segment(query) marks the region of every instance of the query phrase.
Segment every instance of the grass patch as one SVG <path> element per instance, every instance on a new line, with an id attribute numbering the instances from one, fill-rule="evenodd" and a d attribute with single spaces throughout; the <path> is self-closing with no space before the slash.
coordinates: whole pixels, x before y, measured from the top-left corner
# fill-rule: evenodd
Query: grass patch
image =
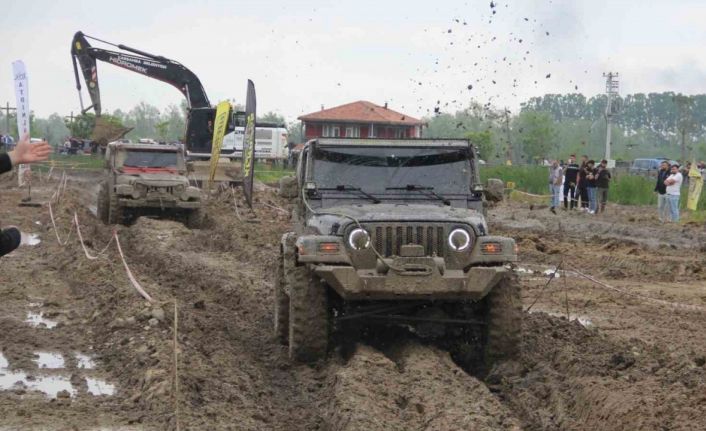
<path id="1" fill-rule="evenodd" d="M 482 166 L 480 170 L 481 180 L 485 181 L 489 178 L 498 178 L 506 182 L 513 181 L 517 190 L 535 194 L 547 195 L 549 191 L 548 184 L 548 167 L 542 166 Z M 656 205 L 658 199 L 654 193 L 656 179 L 632 175 L 623 173 L 615 176 L 611 183 L 608 195 L 609 202 L 627 205 Z M 706 210 L 706 187 L 704 187 L 697 206 L 698 210 Z M 679 206 L 685 211 L 687 200 L 687 188 L 683 187 Z M 704 217 L 699 214 L 694 217 Z"/>
<path id="2" fill-rule="evenodd" d="M 263 163 L 256 163 L 255 166 L 254 177 L 258 180 L 265 183 L 278 183 L 281 177 L 287 176 L 294 175 L 294 170 L 271 164 Z"/>

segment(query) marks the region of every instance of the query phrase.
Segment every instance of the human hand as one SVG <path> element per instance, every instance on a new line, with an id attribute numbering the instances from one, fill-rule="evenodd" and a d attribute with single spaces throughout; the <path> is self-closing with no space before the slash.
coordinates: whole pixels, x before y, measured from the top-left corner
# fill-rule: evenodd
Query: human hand
<path id="1" fill-rule="evenodd" d="M 52 150 L 48 143 L 45 141 L 34 143 L 30 143 L 29 135 L 25 135 L 17 144 L 14 150 L 10 151 L 8 154 L 9 155 L 13 165 L 39 162 L 42 161 L 47 160 Z"/>

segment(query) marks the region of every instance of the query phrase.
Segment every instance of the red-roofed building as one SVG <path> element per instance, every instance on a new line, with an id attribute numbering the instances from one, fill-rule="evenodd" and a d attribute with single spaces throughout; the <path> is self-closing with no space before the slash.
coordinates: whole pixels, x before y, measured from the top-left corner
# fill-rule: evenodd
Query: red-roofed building
<path id="1" fill-rule="evenodd" d="M 304 124 L 304 137 L 309 140 L 318 137 L 350 137 L 373 138 L 421 138 L 421 128 L 425 125 L 423 121 L 389 109 L 386 103 L 383 107 L 367 101 L 359 101 L 323 110 L 298 117 Z"/>

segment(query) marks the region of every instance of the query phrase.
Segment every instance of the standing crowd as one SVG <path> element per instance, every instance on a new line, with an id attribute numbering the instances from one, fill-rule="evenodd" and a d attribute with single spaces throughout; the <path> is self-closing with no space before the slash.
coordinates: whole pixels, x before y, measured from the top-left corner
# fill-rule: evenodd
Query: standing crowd
<path id="1" fill-rule="evenodd" d="M 580 166 L 576 161 L 576 155 L 571 155 L 565 167 L 561 166 L 558 160 L 553 161 L 550 168 L 549 179 L 550 192 L 551 196 L 550 211 L 556 214 L 556 209 L 561 207 L 562 197 L 563 196 L 563 210 L 573 210 L 577 209 L 592 214 L 605 211 L 608 195 L 608 191 L 612 177 L 610 171 L 607 167 L 607 160 L 601 160 L 597 167 L 594 160 L 589 160 L 587 155 L 582 156 Z"/>
<path id="2" fill-rule="evenodd" d="M 549 183 L 551 199 L 550 206 L 550 211 L 556 215 L 556 209 L 561 207 L 563 194 L 563 210 L 569 210 L 578 209 L 593 214 L 604 212 L 606 205 L 612 176 L 605 159 L 595 166 L 595 160 L 589 160 L 586 155 L 582 156 L 580 165 L 577 163 L 575 155 L 571 155 L 566 165 L 562 166 L 558 160 L 552 161 L 549 174 Z M 679 222 L 679 204 L 682 185 L 685 181 L 685 175 L 680 170 L 680 165 L 664 160 L 660 165 L 654 190 L 658 198 L 658 211 L 660 222 Z"/>

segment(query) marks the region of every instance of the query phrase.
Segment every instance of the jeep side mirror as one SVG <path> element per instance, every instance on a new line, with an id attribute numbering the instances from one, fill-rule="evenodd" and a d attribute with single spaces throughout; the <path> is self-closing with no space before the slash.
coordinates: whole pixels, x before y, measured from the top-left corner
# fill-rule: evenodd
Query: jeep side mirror
<path id="1" fill-rule="evenodd" d="M 298 186 L 296 177 L 292 176 L 285 176 L 279 179 L 279 195 L 285 198 L 296 198 L 298 195 Z"/>

